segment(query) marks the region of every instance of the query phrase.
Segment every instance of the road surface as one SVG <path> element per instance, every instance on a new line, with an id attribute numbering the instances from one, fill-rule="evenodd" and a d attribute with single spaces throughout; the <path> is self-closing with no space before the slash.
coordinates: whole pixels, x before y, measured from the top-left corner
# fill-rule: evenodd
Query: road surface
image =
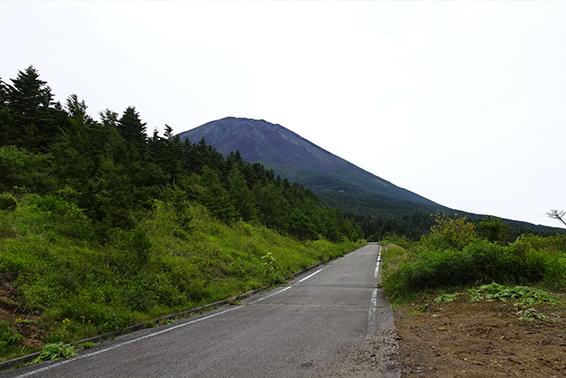
<path id="1" fill-rule="evenodd" d="M 239 305 L 225 307 L 199 317 L 181 321 L 169 326 L 145 330 L 124 336 L 72 359 L 49 365 L 41 365 L 4 373 L 11 377 L 254 377 L 375 376 L 375 371 L 367 371 L 361 358 L 368 354 L 367 345 L 378 329 L 391 329 L 392 317 L 388 306 L 377 286 L 378 264 L 380 248 L 377 244 L 370 244 L 325 265 L 304 273 L 286 285 L 247 299 Z"/>

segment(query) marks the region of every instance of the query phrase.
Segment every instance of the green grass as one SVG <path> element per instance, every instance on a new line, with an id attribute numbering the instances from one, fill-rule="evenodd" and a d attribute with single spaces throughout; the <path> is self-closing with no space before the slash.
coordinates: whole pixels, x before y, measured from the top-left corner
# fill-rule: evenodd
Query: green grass
<path id="1" fill-rule="evenodd" d="M 17 208 L 12 211 L 0 211 L 0 273 L 4 287 L 12 288 L 8 299 L 16 302 L 20 312 L 34 316 L 34 326 L 43 331 L 45 343 L 69 342 L 147 320 L 171 312 L 220 300 L 257 288 L 282 282 L 292 274 L 319 262 L 328 261 L 360 246 L 362 242 L 333 243 L 323 240 L 300 242 L 262 226 L 239 222 L 228 225 L 215 220 L 199 205 L 191 205 L 180 209 L 162 202 L 154 202 L 151 210 L 141 215 L 134 230 L 114 232 L 105 243 L 95 239 L 93 226 L 79 209 L 64 201 L 53 197 L 30 195 L 19 199 Z M 0 324 L 0 359 L 31 351 L 21 346 L 21 337 L 14 326 L 16 319 Z"/>
<path id="2" fill-rule="evenodd" d="M 383 264 L 383 287 L 389 298 L 396 302 L 405 302 L 413 298 L 416 294 L 429 292 L 448 291 L 495 282 L 499 284 L 514 285 L 519 288 L 529 285 L 563 292 L 566 288 L 566 240 L 563 236 L 549 237 L 525 236 L 507 245 L 491 242 L 480 238 L 466 230 L 466 241 L 458 245 L 447 243 L 442 234 L 438 233 L 423 237 L 420 242 L 398 244 L 384 241 Z M 458 232 L 454 232 L 449 236 L 454 239 Z"/>

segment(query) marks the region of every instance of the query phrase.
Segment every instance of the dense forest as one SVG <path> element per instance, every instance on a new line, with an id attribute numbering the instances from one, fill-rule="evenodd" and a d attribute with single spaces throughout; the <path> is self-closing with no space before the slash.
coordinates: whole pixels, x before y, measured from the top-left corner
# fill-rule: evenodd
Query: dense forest
<path id="1" fill-rule="evenodd" d="M 47 83 L 41 80 L 36 69 L 30 66 L 9 83 L 0 80 L 0 191 L 21 195 L 25 193 L 51 194 L 77 204 L 96 225 L 96 231 L 103 241 L 116 228 L 133 228 L 140 213 L 150 208 L 154 199 L 170 199 L 195 201 L 203 205 L 221 221 L 230 222 L 238 219 L 260 223 L 300 239 L 315 239 L 320 236 L 330 240 L 355 239 L 361 236 L 359 228 L 330 208 L 322 204 L 315 195 L 301 186 L 282 179 L 258 164 L 248 164 L 236 153 L 225 158 L 203 142 L 196 144 L 180 142 L 168 125 L 162 137 L 156 130 L 149 138 L 146 132 L 147 127 L 134 107 L 128 107 L 121 115 L 108 109 L 101 113 L 99 122 L 87 114 L 87 105 L 75 95 L 71 95 L 64 106 L 53 101 L 53 95 Z"/>

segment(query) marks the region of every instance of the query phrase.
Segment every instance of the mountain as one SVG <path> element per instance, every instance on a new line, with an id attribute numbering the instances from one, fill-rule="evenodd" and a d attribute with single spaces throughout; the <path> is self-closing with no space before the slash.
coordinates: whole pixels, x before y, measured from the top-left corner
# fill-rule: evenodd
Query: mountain
<path id="1" fill-rule="evenodd" d="M 264 120 L 256 120 L 244 118 L 229 117 L 210 122 L 191 130 L 179 134 L 181 140 L 188 139 L 195 144 L 203 139 L 224 155 L 239 150 L 243 159 L 250 162 L 258 162 L 274 170 L 276 174 L 309 187 L 331 203 L 340 207 L 339 202 L 346 202 L 351 205 L 354 200 L 361 202 L 357 207 L 368 208 L 366 202 L 378 202 L 377 207 L 383 209 L 413 208 L 442 209 L 440 205 L 415 193 L 395 185 L 388 181 L 362 169 L 351 163 L 327 151 L 281 125 L 271 123 Z M 353 210 L 349 205 L 347 210 Z"/>
<path id="2" fill-rule="evenodd" d="M 369 216 L 383 219 L 372 227 L 383 233 L 388 230 L 418 236 L 432 225 L 431 213 L 439 213 L 466 216 L 476 220 L 485 219 L 487 215 L 481 215 L 450 209 L 366 171 L 320 147 L 282 126 L 265 121 L 244 118 L 228 117 L 213 121 L 179 134 L 180 139 L 197 143 L 203 140 L 224 155 L 239 151 L 243 159 L 249 162 L 261 164 L 274 170 L 275 173 L 292 181 L 302 184 L 311 189 L 329 205 L 360 217 Z M 514 220 L 505 220 L 515 234 L 532 232 L 546 234 L 565 231 L 557 228 L 541 226 Z"/>

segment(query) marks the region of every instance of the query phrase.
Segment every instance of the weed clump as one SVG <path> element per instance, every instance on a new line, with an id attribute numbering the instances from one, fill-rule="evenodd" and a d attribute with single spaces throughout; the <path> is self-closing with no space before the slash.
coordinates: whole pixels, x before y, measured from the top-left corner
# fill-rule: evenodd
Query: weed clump
<path id="1" fill-rule="evenodd" d="M 468 295 L 472 301 L 487 300 L 515 300 L 517 305 L 528 305 L 530 306 L 542 303 L 546 303 L 555 304 L 559 302 L 558 298 L 541 289 L 525 286 L 507 286 L 494 283 L 493 283 L 473 288 L 468 290 Z"/>
<path id="2" fill-rule="evenodd" d="M 438 296 L 434 299 L 435 304 L 436 303 L 445 303 L 452 302 L 456 300 L 458 296 L 458 294 L 443 294 Z"/>
<path id="3" fill-rule="evenodd" d="M 75 356 L 75 350 L 73 346 L 69 344 L 59 343 L 51 343 L 45 345 L 40 353 L 31 363 L 35 364 L 46 361 L 57 361 L 63 359 L 71 358 Z"/>

